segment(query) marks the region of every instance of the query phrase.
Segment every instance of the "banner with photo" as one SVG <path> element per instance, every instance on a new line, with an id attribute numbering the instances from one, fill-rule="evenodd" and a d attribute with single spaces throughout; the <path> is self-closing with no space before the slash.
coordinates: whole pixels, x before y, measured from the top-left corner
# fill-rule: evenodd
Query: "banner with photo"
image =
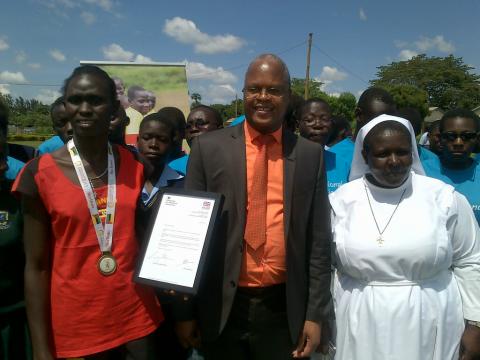
<path id="1" fill-rule="evenodd" d="M 135 145 L 139 129 L 140 123 L 143 117 L 164 107 L 169 106 L 178 107 L 187 117 L 189 110 L 189 103 L 188 86 L 186 74 L 186 67 L 185 63 L 141 63 L 119 62 L 91 61 L 81 61 L 80 65 L 95 65 L 106 71 L 114 80 L 116 85 L 118 98 L 125 109 L 128 117 L 130 118 L 130 123 L 126 130 L 126 140 L 127 144 Z"/>

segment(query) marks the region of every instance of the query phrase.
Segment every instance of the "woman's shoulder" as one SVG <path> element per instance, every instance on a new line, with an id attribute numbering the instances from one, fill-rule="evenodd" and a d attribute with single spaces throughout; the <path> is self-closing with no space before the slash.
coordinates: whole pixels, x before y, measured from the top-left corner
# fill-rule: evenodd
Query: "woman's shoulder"
<path id="1" fill-rule="evenodd" d="M 346 183 L 345 183 L 338 187 L 335 191 L 330 194 L 330 198 L 340 198 L 354 194 L 358 191 L 359 188 L 363 188 L 364 184 L 364 182 L 363 178 L 359 178 Z"/>
<path id="2" fill-rule="evenodd" d="M 340 208 L 349 208 L 347 207 L 358 200 L 359 194 L 363 193 L 363 189 L 364 183 L 363 178 L 360 178 L 341 185 L 338 189 L 333 192 L 329 194 L 329 200 L 332 208 L 337 214 L 340 210 Z"/>
<path id="3" fill-rule="evenodd" d="M 417 190 L 424 189 L 430 194 L 437 193 L 441 193 L 445 192 L 447 193 L 451 193 L 455 190 L 454 187 L 446 183 L 441 180 L 424 175 L 413 174 L 413 183 Z"/>

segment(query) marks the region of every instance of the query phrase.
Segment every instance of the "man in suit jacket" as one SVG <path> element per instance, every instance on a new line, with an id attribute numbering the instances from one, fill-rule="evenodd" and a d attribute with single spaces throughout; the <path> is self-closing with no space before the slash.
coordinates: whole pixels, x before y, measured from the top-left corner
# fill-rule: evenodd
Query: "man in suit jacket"
<path id="1" fill-rule="evenodd" d="M 198 324 L 206 359 L 288 359 L 293 357 L 308 357 L 320 343 L 322 320 L 326 317 L 330 307 L 330 220 L 322 146 L 296 136 L 283 126 L 284 120 L 290 97 L 290 78 L 287 67 L 276 55 L 267 54 L 257 57 L 250 65 L 245 76 L 244 91 L 244 102 L 246 121 L 242 124 L 205 134 L 193 142 L 187 171 L 186 188 L 221 193 L 226 197 L 220 222 L 209 250 L 206 268 L 196 300 L 195 321 L 184 322 L 179 332 L 183 344 L 194 344 L 194 327 Z"/>

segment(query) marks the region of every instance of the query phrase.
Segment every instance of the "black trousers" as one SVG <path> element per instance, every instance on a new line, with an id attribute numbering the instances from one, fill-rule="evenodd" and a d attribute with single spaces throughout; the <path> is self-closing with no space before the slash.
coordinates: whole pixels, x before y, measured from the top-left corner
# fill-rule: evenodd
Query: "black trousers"
<path id="1" fill-rule="evenodd" d="M 285 284 L 262 288 L 239 288 L 236 295 L 228 321 L 218 339 L 213 342 L 203 344 L 205 360 L 275 360 L 292 359 L 292 352 L 296 345 L 292 343 L 288 325 L 286 310 L 286 301 Z"/>

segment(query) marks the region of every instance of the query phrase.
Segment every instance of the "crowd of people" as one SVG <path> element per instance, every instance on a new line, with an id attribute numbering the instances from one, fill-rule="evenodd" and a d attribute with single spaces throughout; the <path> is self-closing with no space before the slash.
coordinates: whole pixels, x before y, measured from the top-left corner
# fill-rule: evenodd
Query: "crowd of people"
<path id="1" fill-rule="evenodd" d="M 227 127 L 216 109 L 202 104 L 192 109 L 186 118 L 178 108 L 166 107 L 154 112 L 147 90 L 131 86 L 126 97 L 122 82 L 93 65 L 80 66 L 65 80 L 62 95 L 51 107 L 52 126 L 56 134 L 34 152 L 20 151 L 7 143 L 9 109 L 0 102 L 0 319 L 1 329 L 0 355 L 6 359 L 38 359 L 74 358 L 97 359 L 286 359 L 299 358 L 353 360 L 409 359 L 414 360 L 480 359 L 480 178 L 475 175 L 480 166 L 476 154 L 480 147 L 480 118 L 469 109 L 452 109 L 432 125 L 419 145 L 423 120 L 415 108 L 398 109 L 392 96 L 382 88 L 370 87 L 358 98 L 353 129 L 348 119 L 335 116 L 326 100 L 292 98 L 288 66 L 275 54 L 263 54 L 251 61 L 244 78 L 244 115 Z M 139 248 L 148 240 L 148 230 L 165 188 L 180 188 L 224 194 L 224 204 L 210 245 L 198 292 L 194 297 L 133 282 Z M 125 143 L 130 107 L 141 114 L 136 147 Z M 188 155 L 181 146 L 184 138 L 191 149 Z"/>

